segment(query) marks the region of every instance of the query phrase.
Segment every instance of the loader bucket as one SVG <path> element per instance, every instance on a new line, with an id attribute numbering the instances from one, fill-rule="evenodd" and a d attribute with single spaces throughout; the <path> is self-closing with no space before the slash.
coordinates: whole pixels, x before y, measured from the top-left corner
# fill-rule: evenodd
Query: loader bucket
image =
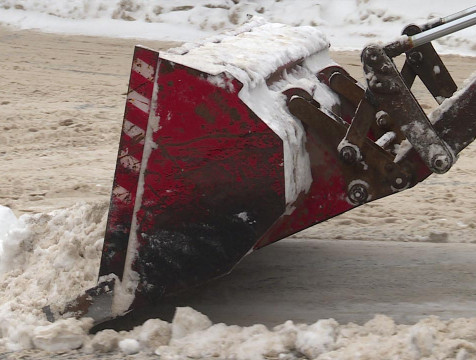
<path id="1" fill-rule="evenodd" d="M 316 77 L 317 66 L 334 64 L 326 55 L 328 44 L 320 32 L 312 28 L 296 28 L 273 24 L 255 24 L 237 33 L 225 35 L 217 41 L 161 53 L 138 46 L 135 50 L 100 271 L 100 277 L 117 276 L 124 293 L 132 294 L 126 302 L 116 306 L 116 312 L 123 312 L 145 301 L 152 301 L 200 284 L 227 273 L 250 251 L 278 240 L 353 206 L 346 200 L 344 184 L 334 172 L 332 155 L 319 159 L 310 159 L 306 146 L 317 146 L 308 140 L 303 125 L 288 112 L 285 91 L 300 83 L 320 89 L 326 101 L 337 104 L 339 99 L 325 94 L 325 87 Z M 319 183 L 313 183 L 312 170 L 321 174 Z M 311 161 L 317 161 L 315 169 L 311 169 Z M 325 205 L 319 199 L 327 198 Z"/>
<path id="2" fill-rule="evenodd" d="M 362 56 L 368 82 L 367 87 L 361 85 L 328 57 L 328 41 L 313 27 L 293 27 L 256 20 L 235 31 L 198 44 L 190 44 L 162 53 L 142 47 L 135 47 L 99 276 L 99 284 L 62 310 L 45 309 L 50 319 L 63 314 L 92 317 L 99 323 L 147 304 L 159 303 L 162 299 L 226 274 L 248 253 L 363 204 L 414 186 L 434 172 L 447 171 L 460 151 L 475 138 L 476 77 L 453 95 L 456 87 L 430 43 L 410 51 L 424 51 L 420 64 L 408 60 L 400 74 L 386 51 L 395 53 L 395 47 L 368 46 Z M 428 119 L 410 91 L 415 76 L 421 78 L 441 105 Z M 437 75 L 427 69 L 441 68 Z"/>

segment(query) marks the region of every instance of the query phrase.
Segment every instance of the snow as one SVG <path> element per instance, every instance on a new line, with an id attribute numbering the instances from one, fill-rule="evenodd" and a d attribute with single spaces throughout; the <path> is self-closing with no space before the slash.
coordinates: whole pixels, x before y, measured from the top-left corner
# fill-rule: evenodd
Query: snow
<path id="1" fill-rule="evenodd" d="M 444 99 L 436 109 L 428 115 L 428 117 L 431 123 L 434 124 L 440 120 L 444 115 L 448 111 L 449 111 L 456 102 L 461 100 L 468 88 L 473 85 L 476 80 L 476 72 L 469 77 L 468 77 L 459 89 L 454 93 L 452 97 Z"/>
<path id="2" fill-rule="evenodd" d="M 10 208 L 3 206 L 0 205 L 0 239 L 2 239 L 6 237 L 11 228 L 15 226 L 17 222 L 17 219 L 13 212 Z M 0 241 L 0 245 L 2 242 L 4 241 Z"/>
<path id="3" fill-rule="evenodd" d="M 204 315 L 197 312 L 190 308 L 179 308 L 176 312 L 172 324 L 172 337 L 175 339 L 182 338 L 195 332 L 207 329 L 212 325 L 211 321 Z"/>
<path id="4" fill-rule="evenodd" d="M 140 345 L 138 341 L 134 339 L 127 338 L 122 340 L 118 343 L 118 344 L 121 351 L 126 354 L 129 355 L 135 354 L 139 352 L 140 350 Z"/>
<path id="5" fill-rule="evenodd" d="M 317 2 L 313 0 L 257 0 L 253 1 L 211 0 L 177 0 L 173 1 L 159 0 L 150 1 L 142 0 L 74 0 L 58 2 L 30 0 L 0 0 L 0 23 L 11 25 L 23 29 L 39 29 L 47 32 L 160 40 L 193 41 L 243 24 L 252 16 L 263 16 L 267 21 L 294 25 L 308 25 L 318 27 L 327 35 L 334 49 L 361 49 L 369 42 L 388 42 L 396 39 L 406 25 L 412 23 L 423 24 L 440 17 L 449 15 L 474 5 L 473 0 L 460 0 L 456 3 L 440 0 L 422 0 L 417 3 L 410 0 L 401 0 L 397 3 L 390 0 L 325 0 Z M 476 54 L 476 28 L 470 28 L 436 41 L 437 51 L 470 55 Z"/>
<path id="6" fill-rule="evenodd" d="M 92 325 L 89 321 L 85 322 L 72 319 L 63 320 L 54 324 L 49 324 L 41 310 L 47 304 L 61 309 L 68 300 L 72 300 L 80 293 L 96 284 L 103 239 L 102 238 L 106 222 L 106 206 L 98 204 L 79 204 L 67 211 L 58 210 L 48 214 L 24 215 L 20 217 L 16 226 L 7 233 L 2 239 L 3 252 L 0 258 L 0 285 L 2 289 L 0 296 L 0 345 L 13 350 L 34 346 L 38 348 L 58 351 L 57 346 L 70 349 L 80 347 L 85 331 Z"/>
<path id="7" fill-rule="evenodd" d="M 388 132 L 387 132 L 378 139 L 375 143 L 378 145 L 383 148 L 386 148 L 388 144 L 389 144 L 396 138 L 396 134 L 394 132 L 390 131 Z"/>
<path id="8" fill-rule="evenodd" d="M 79 320 L 72 318 L 67 319 L 63 319 L 54 323 L 36 327 L 33 331 L 32 341 L 36 348 L 52 352 L 61 352 L 79 348 L 83 345 L 85 331 L 92 327 L 92 319 L 83 319 Z"/>
<path id="9" fill-rule="evenodd" d="M 85 352 L 90 353 L 96 352 L 101 353 L 107 353 L 117 349 L 119 342 L 119 335 L 116 331 L 109 329 L 105 329 L 107 330 L 100 331 L 87 341 L 84 347 Z"/>
<path id="10" fill-rule="evenodd" d="M 103 330 L 94 335 L 87 334 L 92 323 L 90 319 L 62 319 L 52 324 L 46 321 L 40 309 L 47 303 L 54 303 L 60 306 L 80 291 L 94 285 L 101 249 L 106 209 L 104 205 L 79 204 L 71 208 L 46 214 L 24 215 L 19 220 L 24 231 L 20 246 L 15 250 L 22 261 L 7 268 L 0 278 L 0 328 L 1 332 L 0 347 L 13 351 L 34 348 L 50 352 L 61 352 L 77 349 L 84 353 L 99 353 L 119 352 L 125 355 L 141 353 L 160 355 L 162 360 L 188 358 L 265 359 L 271 358 L 288 359 L 355 359 L 356 353 L 361 358 L 375 359 L 386 358 L 411 359 L 428 358 L 469 359 L 474 355 L 476 327 L 476 318 L 443 320 L 436 317 L 425 318 L 412 325 L 398 325 L 389 317 L 379 314 L 363 325 L 339 323 L 332 319 L 323 319 L 307 324 L 299 324 L 288 321 L 272 328 L 259 324 L 243 327 L 219 323 L 213 324 L 207 316 L 188 307 L 178 308 L 171 323 L 152 318 L 130 331 Z M 50 265 L 59 257 L 68 257 L 66 267 L 60 269 Z M 10 232 L 2 241 L 10 242 L 18 237 L 17 232 Z"/>

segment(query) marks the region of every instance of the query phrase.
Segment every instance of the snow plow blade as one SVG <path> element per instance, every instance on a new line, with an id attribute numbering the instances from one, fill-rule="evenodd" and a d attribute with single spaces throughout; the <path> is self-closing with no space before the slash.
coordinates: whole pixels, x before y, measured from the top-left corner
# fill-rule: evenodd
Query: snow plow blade
<path id="1" fill-rule="evenodd" d="M 327 55 L 328 43 L 320 32 L 310 27 L 295 28 L 276 24 L 265 24 L 257 21 L 238 31 L 201 44 L 189 45 L 163 53 L 141 47 L 135 49 L 100 270 L 99 286 L 58 313 L 50 310 L 50 319 L 66 314 L 92 316 L 98 323 L 225 275 L 248 253 L 363 204 L 414 186 L 434 172 L 443 173 L 449 170 L 461 150 L 475 139 L 476 133 L 476 81 L 473 77 L 460 92 L 430 42 L 412 48 L 404 43 L 399 51 L 393 43 L 386 47 L 372 45 L 363 50 L 362 59 L 368 83 L 361 85 Z M 419 77 L 441 105 L 429 116 L 424 113 L 410 90 L 414 77 Z M 408 59 L 400 72 L 391 58 L 405 51 Z M 413 26 L 406 29 L 410 36 L 429 30 Z M 105 304 L 112 308 L 98 315 Z"/>

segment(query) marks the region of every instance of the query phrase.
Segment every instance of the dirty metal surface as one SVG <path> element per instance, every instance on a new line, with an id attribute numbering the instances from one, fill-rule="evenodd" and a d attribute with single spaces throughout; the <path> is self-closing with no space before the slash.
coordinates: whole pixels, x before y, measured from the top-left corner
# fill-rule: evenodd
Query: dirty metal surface
<path id="1" fill-rule="evenodd" d="M 251 248 L 262 235 L 285 210 L 283 141 L 237 97 L 242 85 L 237 80 L 228 78 L 225 74 L 218 75 L 225 87 L 217 86 L 216 76 L 210 79 L 208 74 L 165 60 L 161 60 L 157 77 L 158 95 L 150 117 L 158 120 L 158 125 L 151 134 L 152 148 L 146 160 L 143 190 L 137 214 L 137 254 L 132 265 L 132 270 L 140 274 L 140 284 L 136 301 L 140 302 L 142 296 L 156 298 L 191 287 L 227 273 Z"/>
<path id="2" fill-rule="evenodd" d="M 455 161 L 454 155 L 445 143 L 435 131 L 423 110 L 409 89 L 392 61 L 387 55 L 382 47 L 375 45 L 370 45 L 363 50 L 362 59 L 369 89 L 373 94 L 380 108 L 399 124 L 399 129 L 413 146 L 427 166 L 434 172 L 443 173 L 449 170 Z"/>
<path id="3" fill-rule="evenodd" d="M 418 76 L 436 100 L 441 103 L 442 99 L 451 97 L 457 89 L 457 86 L 446 67 L 431 43 L 427 43 L 416 48 L 414 48 L 406 52 L 406 60 L 401 72 L 405 82 L 408 87 L 412 86 L 414 79 Z M 403 34 L 411 36 L 421 32 L 421 28 L 416 25 L 410 25 L 404 29 Z"/>

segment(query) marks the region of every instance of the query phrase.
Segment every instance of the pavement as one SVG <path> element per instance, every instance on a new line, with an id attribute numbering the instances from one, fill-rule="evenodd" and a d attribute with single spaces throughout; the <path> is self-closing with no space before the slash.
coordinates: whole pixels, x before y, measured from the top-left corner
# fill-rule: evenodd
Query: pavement
<path id="1" fill-rule="evenodd" d="M 333 318 L 341 324 L 351 322 L 362 324 L 380 313 L 392 317 L 397 323 L 410 324 L 430 315 L 438 316 L 444 319 L 476 316 L 476 245 L 453 243 L 417 243 L 378 241 L 355 241 L 351 240 L 329 241 L 290 238 L 257 251 L 248 256 L 228 275 L 186 294 L 176 301 L 176 305 L 188 305 L 208 315 L 213 322 L 222 322 L 244 326 L 259 323 L 272 326 L 291 320 L 298 322 L 311 323 L 324 318 Z"/>

